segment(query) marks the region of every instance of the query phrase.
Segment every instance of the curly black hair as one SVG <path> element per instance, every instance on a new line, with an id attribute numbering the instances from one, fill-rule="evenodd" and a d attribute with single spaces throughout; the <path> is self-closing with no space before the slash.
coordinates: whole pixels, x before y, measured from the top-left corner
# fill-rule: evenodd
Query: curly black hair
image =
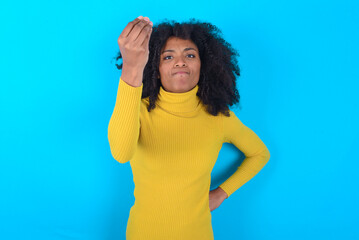
<path id="1" fill-rule="evenodd" d="M 199 51 L 201 62 L 200 76 L 198 84 L 198 90 L 197 95 L 205 106 L 208 113 L 217 116 L 219 112 L 223 113 L 225 116 L 229 116 L 229 106 L 239 102 L 240 96 L 236 87 L 236 75 L 240 77 L 240 72 L 237 60 L 234 56 L 239 56 L 238 52 L 227 42 L 221 37 L 222 33 L 220 29 L 208 22 L 201 22 L 193 18 L 188 21 L 180 23 L 166 19 L 162 22 L 153 26 L 152 32 L 149 43 L 149 58 L 143 73 L 143 90 L 141 99 L 149 97 L 149 104 L 147 108 L 148 112 L 155 108 L 155 103 L 161 86 L 162 86 L 159 76 L 160 51 L 165 44 L 168 38 L 172 36 L 186 40 L 190 40 L 195 43 Z M 120 51 L 115 60 L 122 58 Z M 115 64 L 118 69 L 122 69 L 122 65 Z"/>

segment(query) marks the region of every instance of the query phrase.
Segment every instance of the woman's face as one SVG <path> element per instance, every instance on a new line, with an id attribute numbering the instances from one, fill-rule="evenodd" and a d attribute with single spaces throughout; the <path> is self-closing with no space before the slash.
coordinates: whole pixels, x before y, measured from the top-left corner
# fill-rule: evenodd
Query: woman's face
<path id="1" fill-rule="evenodd" d="M 161 50 L 159 69 L 162 86 L 166 91 L 170 92 L 179 93 L 186 92 L 192 89 L 196 86 L 199 81 L 201 64 L 199 53 L 197 46 L 190 40 L 185 40 L 175 37 L 170 37 L 167 41 L 165 45 Z"/>

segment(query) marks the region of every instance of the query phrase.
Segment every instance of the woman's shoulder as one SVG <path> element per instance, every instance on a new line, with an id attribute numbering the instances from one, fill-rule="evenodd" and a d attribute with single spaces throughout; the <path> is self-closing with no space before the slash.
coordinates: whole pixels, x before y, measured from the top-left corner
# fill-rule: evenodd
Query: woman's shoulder
<path id="1" fill-rule="evenodd" d="M 147 98 L 142 98 L 141 101 L 141 107 L 142 109 L 147 111 L 147 109 L 149 105 L 149 97 L 145 97 Z"/>
<path id="2" fill-rule="evenodd" d="M 141 101 L 149 102 L 149 95 L 148 97 L 142 98 Z"/>

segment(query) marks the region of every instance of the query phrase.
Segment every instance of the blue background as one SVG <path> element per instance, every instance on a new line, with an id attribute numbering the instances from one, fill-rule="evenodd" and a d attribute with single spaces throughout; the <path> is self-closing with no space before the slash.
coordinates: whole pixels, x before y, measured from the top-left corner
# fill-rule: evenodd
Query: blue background
<path id="1" fill-rule="evenodd" d="M 101 240 L 124 239 L 129 210 L 134 202 L 132 173 L 129 163 L 119 164 L 111 155 L 107 135 L 107 128 L 114 106 L 120 74 L 112 58 L 119 52 L 117 39 L 127 23 L 140 15 L 149 17 L 155 24 L 164 19 L 183 21 L 192 17 L 215 24 L 222 30 L 224 38 L 238 50 L 241 75 L 238 79 L 238 87 L 241 98 L 240 107 L 231 108 L 243 122 L 261 138 L 271 152 L 271 158 L 266 166 L 252 179 L 225 200 L 221 206 L 211 213 L 215 240 L 234 239 L 359 239 L 358 221 L 359 211 L 358 156 L 359 134 L 358 82 L 359 4 L 355 1 L 277 1 L 150 1 L 45 1 L 8 1 L 1 1 L 0 12 L 1 29 L 0 84 L 0 239 L 76 239 Z M 233 173 L 243 157 L 235 146 L 225 143 L 212 173 L 212 190 Z"/>

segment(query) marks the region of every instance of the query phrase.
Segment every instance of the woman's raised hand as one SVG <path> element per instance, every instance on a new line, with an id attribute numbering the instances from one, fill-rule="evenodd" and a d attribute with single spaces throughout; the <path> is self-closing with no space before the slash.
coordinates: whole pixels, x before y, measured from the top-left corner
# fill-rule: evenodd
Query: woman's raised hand
<path id="1" fill-rule="evenodd" d="M 149 41 L 152 30 L 153 23 L 149 19 L 148 17 L 143 17 L 141 16 L 128 23 L 120 35 L 118 39 L 118 43 L 122 57 L 123 61 L 123 69 L 134 71 L 143 71 L 140 73 L 143 73 L 144 68 L 147 63 L 149 54 Z"/>

